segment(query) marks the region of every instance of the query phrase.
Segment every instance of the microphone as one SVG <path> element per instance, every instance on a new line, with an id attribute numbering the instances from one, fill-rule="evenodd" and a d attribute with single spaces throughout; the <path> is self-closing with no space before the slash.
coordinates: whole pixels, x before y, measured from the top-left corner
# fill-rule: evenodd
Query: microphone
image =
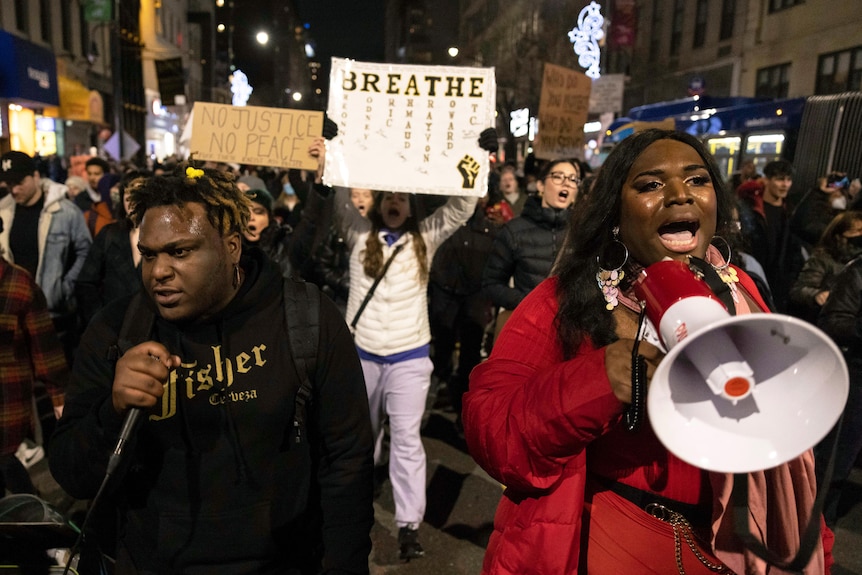
<path id="1" fill-rule="evenodd" d="M 143 408 L 137 407 L 130 407 L 127 412 L 119 434 L 117 443 L 109 459 L 106 471 L 106 476 L 111 476 L 118 467 L 124 452 L 125 446 L 135 434 L 142 421 L 143 417 L 145 417 Z M 150 353 L 148 357 L 157 362 L 162 361 L 159 357 Z"/>
<path id="2" fill-rule="evenodd" d="M 123 455 L 126 445 L 136 432 L 144 416 L 143 409 L 138 407 L 132 407 L 127 412 L 119 434 L 117 443 L 110 457 L 107 467 L 106 475 L 112 475 L 119 465 Z"/>

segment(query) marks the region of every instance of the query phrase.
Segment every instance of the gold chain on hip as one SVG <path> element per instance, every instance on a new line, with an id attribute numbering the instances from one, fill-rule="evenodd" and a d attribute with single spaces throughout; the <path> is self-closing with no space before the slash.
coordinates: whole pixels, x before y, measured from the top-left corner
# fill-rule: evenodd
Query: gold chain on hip
<path id="1" fill-rule="evenodd" d="M 684 539 L 688 547 L 700 562 L 711 571 L 721 574 L 734 575 L 724 564 L 711 562 L 701 551 L 695 540 L 691 525 L 684 516 L 658 503 L 647 504 L 646 510 L 650 515 L 671 525 L 674 537 L 675 557 L 679 575 L 686 575 L 682 558 L 682 540 Z"/>

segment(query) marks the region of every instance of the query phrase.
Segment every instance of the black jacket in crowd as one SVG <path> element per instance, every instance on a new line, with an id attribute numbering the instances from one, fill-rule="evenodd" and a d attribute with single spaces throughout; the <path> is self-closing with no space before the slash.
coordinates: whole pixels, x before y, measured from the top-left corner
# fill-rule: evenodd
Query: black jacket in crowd
<path id="1" fill-rule="evenodd" d="M 350 284 L 349 269 L 349 261 L 350 253 L 337 225 L 330 225 L 329 233 L 319 247 L 313 259 L 314 263 L 313 281 L 320 287 L 322 292 L 331 298 L 341 310 L 346 310 Z"/>
<path id="2" fill-rule="evenodd" d="M 818 326 L 828 334 L 843 351 L 851 373 L 851 382 L 857 380 L 862 372 L 862 255 L 849 262 L 833 281 L 830 294 L 818 317 Z"/>
<path id="3" fill-rule="evenodd" d="M 152 336 L 182 358 L 182 366 L 172 371 L 161 404 L 154 408 L 127 449 L 128 470 L 117 487 L 116 503 L 120 521 L 116 573 L 265 574 L 367 574 L 373 521 L 372 438 L 363 376 L 352 338 L 339 312 L 327 298 L 320 298 L 320 333 L 312 395 L 303 442 L 296 444 L 292 423 L 299 380 L 290 350 L 282 298 L 282 277 L 277 267 L 258 250 L 249 250 L 241 260 L 247 279 L 228 306 L 209 321 L 192 325 L 170 323 L 157 317 Z M 107 348 L 116 344 L 128 298 L 110 304 L 96 315 L 82 338 L 63 414 L 49 449 L 51 474 L 70 495 L 83 499 L 93 498 L 100 486 L 123 419 L 113 408 L 111 394 L 115 362 L 108 359 Z"/>
<path id="4" fill-rule="evenodd" d="M 534 195 L 528 198 L 521 215 L 504 224 L 494 241 L 493 249 L 484 267 L 482 283 L 483 289 L 494 305 L 510 310 L 514 309 L 529 292 L 548 276 L 563 242 L 570 213 L 569 209 L 542 208 L 540 197 Z M 509 287 L 510 278 L 514 278 L 514 287 Z"/>
<path id="5" fill-rule="evenodd" d="M 738 202 L 741 229 L 745 244 L 746 251 L 760 263 L 764 269 L 777 312 L 787 313 L 788 295 L 791 287 L 796 280 L 804 264 L 804 258 L 801 242 L 791 228 L 790 208 L 785 204 L 783 227 L 775 238 L 768 228 L 762 198 L 756 198 L 749 201 Z"/>
<path id="6" fill-rule="evenodd" d="M 75 285 L 75 295 L 82 326 L 86 326 L 99 309 L 112 300 L 137 293 L 141 286 L 141 278 L 140 269 L 135 267 L 131 250 L 139 249 L 130 243 L 128 226 L 120 222 L 114 222 L 106 225 L 94 239 Z"/>
<path id="7" fill-rule="evenodd" d="M 487 324 L 492 318 L 492 303 L 482 289 L 483 268 L 493 247 L 494 239 L 502 226 L 495 224 L 487 218 L 484 207 L 478 204 L 473 216 L 440 246 L 435 254 L 430 272 L 429 282 L 430 296 L 429 301 L 432 323 L 441 321 L 450 328 L 454 328 L 456 316 L 459 311 L 465 314 L 474 322 L 481 325 Z"/>

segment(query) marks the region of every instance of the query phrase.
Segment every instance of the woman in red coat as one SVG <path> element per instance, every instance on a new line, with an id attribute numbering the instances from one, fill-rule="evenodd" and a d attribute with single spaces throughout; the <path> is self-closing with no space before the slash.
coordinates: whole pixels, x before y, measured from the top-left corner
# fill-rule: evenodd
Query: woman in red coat
<path id="1" fill-rule="evenodd" d="M 763 312 L 767 308 L 747 274 L 727 261 L 711 243 L 715 235 L 733 240 L 732 198 L 723 188 L 717 164 L 698 140 L 681 132 L 649 130 L 622 141 L 606 160 L 590 194 L 574 213 L 569 235 L 551 277 L 538 286 L 515 310 L 488 359 L 471 373 L 470 390 L 464 397 L 463 422 L 470 453 L 488 473 L 505 485 L 482 570 L 487 575 L 518 574 L 720 573 L 765 574 L 769 566 L 743 547 L 741 540 L 734 535 L 729 500 L 734 476 L 698 469 L 672 454 L 658 440 L 647 418 L 634 433 L 622 421 L 632 395 L 632 351 L 637 337 L 639 307 L 631 285 L 641 269 L 668 258 L 687 262 L 690 255 L 708 261 L 729 287 L 736 313 Z M 811 451 L 771 469 L 749 474 L 749 524 L 771 551 L 792 556 L 812 512 L 815 488 L 813 456 Z M 819 518 L 823 536 L 805 570 L 806 575 L 829 572 L 832 535 Z M 647 341 L 640 341 L 639 353 L 646 360 L 646 380 L 650 379 L 665 353 Z"/>

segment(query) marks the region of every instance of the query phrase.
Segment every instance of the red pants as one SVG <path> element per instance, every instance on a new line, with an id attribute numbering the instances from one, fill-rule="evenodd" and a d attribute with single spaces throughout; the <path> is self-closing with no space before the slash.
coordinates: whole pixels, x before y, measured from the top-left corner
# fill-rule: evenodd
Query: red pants
<path id="1" fill-rule="evenodd" d="M 602 491 L 588 496 L 584 506 L 581 563 L 579 571 L 582 575 L 615 575 L 627 573 L 643 575 L 672 575 L 680 572 L 676 560 L 673 525 L 652 516 L 627 500 L 610 491 Z M 708 569 L 692 551 L 680 532 L 681 558 L 686 575 L 716 575 L 715 571 Z M 709 546 L 694 530 L 694 540 L 702 555 L 711 563 L 722 564 L 709 550 Z"/>

